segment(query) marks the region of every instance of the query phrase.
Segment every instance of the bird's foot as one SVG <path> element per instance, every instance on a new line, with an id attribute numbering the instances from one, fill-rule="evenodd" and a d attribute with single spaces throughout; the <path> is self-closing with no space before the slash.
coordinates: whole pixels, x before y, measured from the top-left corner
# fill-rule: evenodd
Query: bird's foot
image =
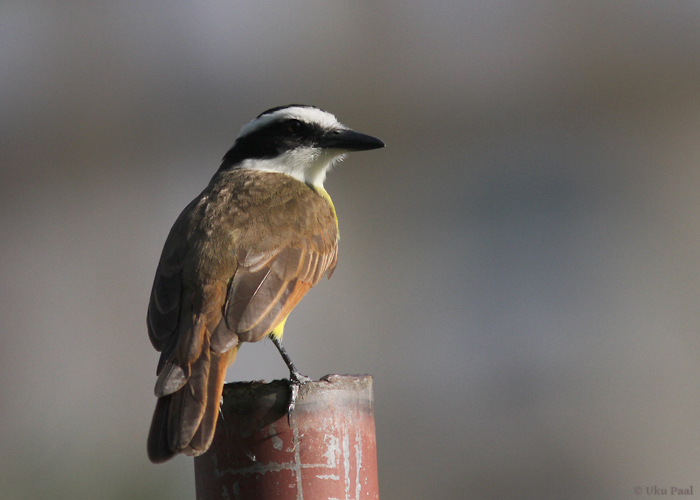
<path id="1" fill-rule="evenodd" d="M 294 365 L 281 342 L 280 338 L 273 335 L 269 335 L 275 347 L 276 346 L 282 357 L 290 372 L 289 386 L 290 390 L 290 397 L 288 407 L 288 421 L 291 426 L 291 414 L 294 409 L 299 392 L 300 387 L 305 384 L 312 381 L 312 379 L 300 373 Z"/>
<path id="2" fill-rule="evenodd" d="M 297 370 L 295 370 L 290 372 L 289 386 L 290 390 L 290 397 L 288 407 L 288 420 L 295 407 L 297 398 L 300 390 L 301 386 L 312 381 L 312 379 L 302 374 Z"/>
<path id="3" fill-rule="evenodd" d="M 302 374 L 297 370 L 293 370 L 295 371 L 290 372 L 290 383 L 300 386 L 312 381 L 311 378 Z"/>

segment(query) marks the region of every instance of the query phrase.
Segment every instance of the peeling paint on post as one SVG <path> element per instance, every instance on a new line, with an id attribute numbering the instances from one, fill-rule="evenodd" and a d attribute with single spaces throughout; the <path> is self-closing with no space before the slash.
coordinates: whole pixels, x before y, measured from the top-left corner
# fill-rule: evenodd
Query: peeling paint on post
<path id="1" fill-rule="evenodd" d="M 224 400 L 213 443 L 209 451 L 194 459 L 197 500 L 272 500 L 378 500 L 378 486 L 376 444 L 371 376 L 350 376 L 328 375 L 319 381 L 304 384 L 300 389 L 295 408 L 288 419 L 287 411 L 289 389 L 287 381 L 235 383 L 227 384 L 224 389 Z"/>

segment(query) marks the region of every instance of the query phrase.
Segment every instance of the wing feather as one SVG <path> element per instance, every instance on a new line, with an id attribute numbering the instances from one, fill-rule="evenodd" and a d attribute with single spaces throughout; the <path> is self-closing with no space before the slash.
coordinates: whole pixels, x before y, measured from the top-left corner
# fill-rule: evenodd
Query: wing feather
<path id="1" fill-rule="evenodd" d="M 285 293 L 290 283 L 278 277 L 270 268 L 266 268 L 265 278 L 255 292 L 248 302 L 238 322 L 238 329 L 244 332 L 251 330 L 257 326 L 266 317 L 277 312 L 281 307 Z M 240 276 L 245 276 L 245 273 L 241 273 Z"/>
<path id="2" fill-rule="evenodd" d="M 161 351 L 168 345 L 172 336 L 177 334 L 181 312 L 183 308 L 182 300 L 183 288 L 183 270 L 187 253 L 187 234 L 186 227 L 192 211 L 196 204 L 196 198 L 183 211 L 173 226 L 166 240 L 160 259 L 154 280 L 148 309 L 147 322 L 149 337 L 156 350 Z"/>
<path id="3" fill-rule="evenodd" d="M 248 342 L 256 341 L 268 334 L 288 315 L 310 288 L 317 284 L 321 277 L 335 266 L 337 251 L 337 242 L 325 235 L 310 235 L 309 237 L 290 242 L 284 247 L 265 252 L 263 257 L 247 255 L 245 263 L 254 262 L 250 268 L 240 263 L 231 284 L 225 315 L 228 328 L 237 333 L 241 341 Z"/>

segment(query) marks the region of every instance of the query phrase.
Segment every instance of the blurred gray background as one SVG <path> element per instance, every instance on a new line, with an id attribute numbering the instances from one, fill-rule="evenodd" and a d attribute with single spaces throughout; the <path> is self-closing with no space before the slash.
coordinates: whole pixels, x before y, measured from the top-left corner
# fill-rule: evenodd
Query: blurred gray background
<path id="1" fill-rule="evenodd" d="M 700 488 L 700 4 L 696 1 L 423 1 L 265 2 L 199 1 L 107 2 L 4 0 L 0 5 L 0 496 L 4 499 L 190 499 L 195 496 L 192 459 L 181 457 L 158 467 L 147 462 L 145 441 L 155 400 L 152 394 L 157 356 L 146 337 L 145 314 L 151 282 L 165 237 L 181 209 L 205 186 L 242 125 L 270 106 L 304 102 L 327 109 L 352 128 L 384 139 L 386 149 L 355 154 L 331 172 L 326 183 L 341 218 L 341 257 L 335 277 L 313 289 L 287 322 L 286 346 L 302 371 L 315 378 L 331 373 L 374 374 L 381 499 L 633 499 L 635 487 Z M 270 341 L 244 347 L 228 380 L 281 379 L 287 372 Z"/>

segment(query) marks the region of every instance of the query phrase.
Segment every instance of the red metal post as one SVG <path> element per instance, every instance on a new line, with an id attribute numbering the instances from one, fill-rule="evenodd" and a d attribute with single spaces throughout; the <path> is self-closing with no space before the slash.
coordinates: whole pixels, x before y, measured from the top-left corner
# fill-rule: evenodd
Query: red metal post
<path id="1" fill-rule="evenodd" d="M 227 384 L 224 389 L 224 400 L 213 443 L 209 451 L 195 459 L 195 475 L 197 500 L 241 499 L 248 500 L 329 500 L 378 500 L 378 486 L 376 444 L 371 376 L 349 376 L 329 375 L 316 382 L 311 382 L 301 386 L 293 412 L 288 416 L 289 387 L 287 381 L 237 383 Z"/>

